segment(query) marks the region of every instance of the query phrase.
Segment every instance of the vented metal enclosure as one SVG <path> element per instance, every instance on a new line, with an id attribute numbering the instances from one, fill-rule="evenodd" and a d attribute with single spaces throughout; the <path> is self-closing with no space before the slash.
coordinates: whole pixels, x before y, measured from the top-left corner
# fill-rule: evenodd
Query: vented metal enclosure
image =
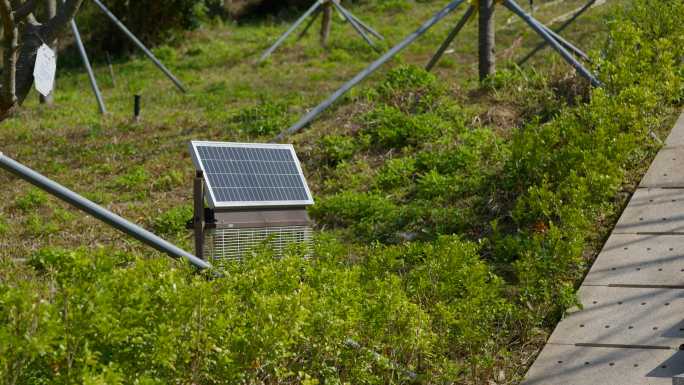
<path id="1" fill-rule="evenodd" d="M 264 247 L 270 250 L 277 256 L 283 256 L 288 249 L 295 249 L 305 255 L 309 255 L 312 239 L 312 231 L 310 226 L 289 226 L 285 227 L 253 228 L 231 229 L 227 228 L 217 229 L 210 229 L 206 231 L 204 248 L 206 257 L 211 258 L 214 264 L 220 265 L 226 262 L 241 260 L 245 256 Z"/>
<path id="2" fill-rule="evenodd" d="M 275 256 L 283 256 L 289 249 L 309 256 L 312 240 L 312 230 L 306 208 L 313 200 L 292 145 L 256 144 L 208 142 L 191 142 L 191 153 L 197 170 L 194 185 L 194 217 L 191 225 L 194 230 L 196 254 L 218 266 L 248 257 L 253 253 L 263 250 L 270 252 Z"/>

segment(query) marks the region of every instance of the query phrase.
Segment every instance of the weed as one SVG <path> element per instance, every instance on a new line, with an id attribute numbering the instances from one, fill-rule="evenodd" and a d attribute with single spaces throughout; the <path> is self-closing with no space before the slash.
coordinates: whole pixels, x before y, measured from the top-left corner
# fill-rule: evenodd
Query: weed
<path id="1" fill-rule="evenodd" d="M 147 184 L 150 180 L 150 176 L 144 167 L 140 166 L 136 166 L 130 171 L 128 173 L 118 177 L 114 181 L 114 187 L 122 189 L 126 191 L 137 191 L 145 189 Z"/>
<path id="2" fill-rule="evenodd" d="M 262 99 L 257 106 L 242 109 L 231 118 L 231 124 L 247 135 L 258 136 L 274 135 L 287 128 L 290 122 L 290 118 L 288 108 L 288 104 L 284 102 L 275 102 L 268 100 Z"/>
<path id="3" fill-rule="evenodd" d="M 183 205 L 169 209 L 154 219 L 153 227 L 156 232 L 167 235 L 178 235 L 186 231 L 186 223 L 193 218 L 193 210 L 191 206 L 187 205 Z"/>
<path id="4" fill-rule="evenodd" d="M 15 201 L 15 206 L 19 209 L 24 212 L 34 211 L 47 203 L 47 194 L 40 190 L 32 188 L 23 196 L 19 198 Z"/>

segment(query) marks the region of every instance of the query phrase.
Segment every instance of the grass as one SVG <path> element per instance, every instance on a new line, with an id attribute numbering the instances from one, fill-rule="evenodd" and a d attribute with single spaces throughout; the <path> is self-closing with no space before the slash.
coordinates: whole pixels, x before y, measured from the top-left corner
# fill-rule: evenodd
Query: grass
<path id="1" fill-rule="evenodd" d="M 84 72 L 78 65 L 59 69 L 55 106 L 38 106 L 35 95 L 30 95 L 19 116 L 2 123 L 0 138 L 5 153 L 120 214 L 150 228 L 162 213 L 189 201 L 192 171 L 186 148 L 190 139 L 237 141 L 269 140 L 273 133 L 285 127 L 378 56 L 347 26 L 335 17 L 329 50 L 319 46 L 315 29 L 298 44 L 290 40 L 263 65 L 254 67 L 254 61 L 290 21 L 251 21 L 240 25 L 216 23 L 188 33 L 179 45 L 157 47 L 154 51 L 191 90 L 184 96 L 149 62 L 140 56 L 114 63 L 115 87 L 103 59 L 94 57 L 96 75 L 110 113 L 103 117 L 99 115 Z M 522 109 L 515 103 L 526 103 L 523 95 L 516 97 L 481 91 L 473 78 L 476 71 L 476 24 L 472 23 L 466 27 L 436 71 L 455 99 L 475 116 L 506 131 L 523 122 Z M 353 7 L 354 12 L 379 30 L 389 42 L 397 42 L 444 5 L 440 2 L 396 1 Z M 15 199 L 30 194 L 31 187 L 0 174 L 0 182 L 11 187 L 1 192 L 3 201 L 0 205 L 12 229 L 1 241 L 5 253 L 24 255 L 47 244 L 25 232 L 26 216 L 12 205 Z M 80 214 L 59 224 L 59 229 L 50 239 L 49 245 L 68 247 L 86 244 L 115 243 L 144 254 L 149 251 L 125 240 L 116 232 Z M 389 69 L 401 63 L 424 64 L 462 12 L 462 8 L 438 25 L 363 85 L 354 90 L 346 100 L 362 93 Z M 534 46 L 539 40 L 520 22 L 506 25 L 499 31 L 497 47 L 501 67 Z M 598 46 L 603 25 L 595 22 L 611 12 L 608 5 L 591 12 L 568 31 L 568 38 L 587 49 Z M 310 133 L 334 131 L 351 107 L 344 100 L 314 123 Z M 547 49 L 533 61 L 536 70 L 558 77 L 569 68 Z M 538 16 L 545 21 L 578 5 L 581 1 L 571 0 Z M 132 122 L 133 96 L 137 92 L 143 95 L 142 121 Z M 50 217 L 56 208 L 66 208 L 50 197 L 48 206 L 41 209 L 43 215 Z M 502 8 L 497 13 L 498 25 L 504 25 L 510 14 Z M 316 170 L 307 170 L 314 185 L 323 184 L 316 177 Z M 172 240 L 189 247 L 187 236 Z"/>

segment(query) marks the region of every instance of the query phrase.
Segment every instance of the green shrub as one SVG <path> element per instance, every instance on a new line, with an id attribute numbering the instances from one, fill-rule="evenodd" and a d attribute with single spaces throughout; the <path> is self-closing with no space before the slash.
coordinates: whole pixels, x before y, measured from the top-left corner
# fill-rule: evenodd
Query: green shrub
<path id="1" fill-rule="evenodd" d="M 398 206 L 378 194 L 368 194 L 349 192 L 345 192 L 319 200 L 310 210 L 311 214 L 319 220 L 334 226 L 343 226 L 352 228 L 354 233 L 366 240 L 378 239 L 391 242 L 396 240 L 396 231 L 401 228 L 402 220 L 401 210 Z"/>
<path id="2" fill-rule="evenodd" d="M 164 212 L 155 218 L 153 223 L 153 227 L 156 232 L 162 234 L 175 236 L 181 234 L 186 231 L 186 223 L 193 218 L 193 208 L 189 205 L 181 205 L 183 206 L 174 207 Z"/>
<path id="3" fill-rule="evenodd" d="M 411 157 L 405 157 L 403 158 L 396 158 L 388 160 L 379 171 L 375 181 L 376 186 L 381 189 L 384 190 L 400 187 L 411 186 L 416 171 L 415 160 Z"/>
<path id="4" fill-rule="evenodd" d="M 333 166 L 338 164 L 343 161 L 351 159 L 359 149 L 353 138 L 342 135 L 325 135 L 320 140 L 318 146 L 318 150 L 320 153 L 321 163 L 331 165 Z"/>
<path id="5" fill-rule="evenodd" d="M 275 102 L 262 99 L 257 106 L 249 107 L 242 109 L 231 118 L 231 125 L 248 135 L 255 136 L 275 135 L 288 128 L 290 121 L 290 117 L 288 104 L 284 102 Z"/>
<path id="6" fill-rule="evenodd" d="M 379 101 L 397 108 L 405 112 L 417 113 L 431 112 L 445 92 L 443 86 L 440 85 L 435 75 L 416 66 L 407 65 L 399 67 L 390 71 L 386 76 L 386 80 L 378 86 L 376 91 L 379 97 Z"/>
<path id="7" fill-rule="evenodd" d="M 4 306 L 0 307 L 0 337 L 17 343 L 0 345 L 0 375 L 20 383 L 72 384 L 106 378 L 124 383 L 254 383 L 267 376 L 277 382 L 302 382 L 308 378 L 310 383 L 384 383 L 403 376 L 400 371 L 415 370 L 425 363 L 436 345 L 427 314 L 404 293 L 401 279 L 396 276 L 367 280 L 359 267 L 342 267 L 333 259 L 321 258 L 315 263 L 296 255 L 280 259 L 258 255 L 242 264 L 231 265 L 225 276 L 206 279 L 189 268 L 164 259 L 134 259 L 127 255 L 100 250 L 90 254 L 84 250 L 73 252 L 46 249 L 36 254 L 29 263 L 33 270 L 23 271 L 16 265 L 1 270 L 0 297 Z M 347 344 L 351 338 L 357 347 Z"/>
<path id="8" fill-rule="evenodd" d="M 118 188 L 123 189 L 127 191 L 138 191 L 144 189 L 151 178 L 149 174 L 145 168 L 141 166 L 137 166 L 127 173 L 114 179 L 113 185 Z"/>
<path id="9" fill-rule="evenodd" d="M 449 128 L 445 121 L 435 115 L 430 113 L 413 115 L 407 114 L 395 107 L 383 105 L 368 113 L 363 117 L 364 129 L 363 133 L 370 136 L 370 145 L 377 150 L 395 148 L 399 149 L 408 146 L 416 146 L 424 142 L 440 136 L 449 131 Z"/>

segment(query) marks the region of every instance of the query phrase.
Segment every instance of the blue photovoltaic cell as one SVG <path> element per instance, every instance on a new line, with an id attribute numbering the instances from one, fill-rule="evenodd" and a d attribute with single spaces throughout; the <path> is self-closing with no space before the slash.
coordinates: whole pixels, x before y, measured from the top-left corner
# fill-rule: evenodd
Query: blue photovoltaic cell
<path id="1" fill-rule="evenodd" d="M 217 202 L 238 202 L 309 201 L 310 197 L 303 178 L 299 170 L 297 161 L 293 156 L 292 151 L 287 148 L 277 148 L 232 146 L 205 146 L 198 144 L 196 148 L 209 185 Z"/>

